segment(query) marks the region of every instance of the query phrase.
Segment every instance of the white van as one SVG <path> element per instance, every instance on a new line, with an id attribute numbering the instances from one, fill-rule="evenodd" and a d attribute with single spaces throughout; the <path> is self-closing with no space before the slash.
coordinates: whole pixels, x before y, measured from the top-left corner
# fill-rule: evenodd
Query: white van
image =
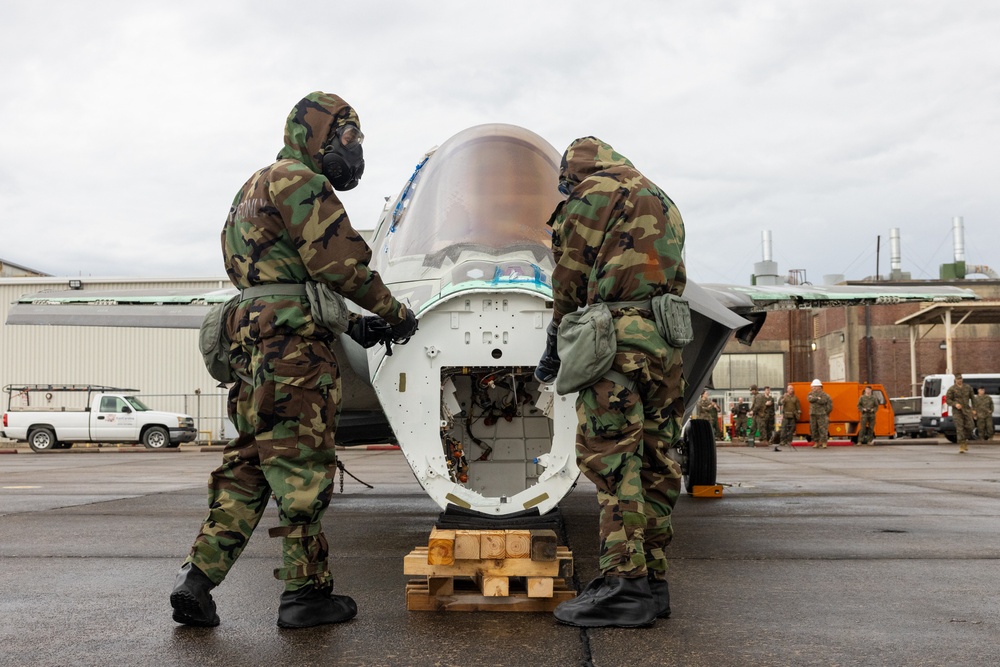
<path id="1" fill-rule="evenodd" d="M 946 399 L 947 390 L 954 384 L 954 374 L 936 374 L 926 376 L 923 383 L 921 409 L 921 427 L 926 430 L 938 432 L 952 442 L 957 441 L 954 423 Z M 981 385 L 994 402 L 993 422 L 995 430 L 1000 422 L 1000 373 L 983 373 L 981 374 L 963 374 L 963 383 L 972 387 L 975 394 Z"/>

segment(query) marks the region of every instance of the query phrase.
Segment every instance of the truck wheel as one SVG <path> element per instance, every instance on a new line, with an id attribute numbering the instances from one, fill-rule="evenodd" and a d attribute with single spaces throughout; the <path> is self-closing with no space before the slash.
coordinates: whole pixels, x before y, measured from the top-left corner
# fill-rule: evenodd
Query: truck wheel
<path id="1" fill-rule="evenodd" d="M 57 448 L 57 443 L 55 435 L 53 431 L 45 426 L 34 430 L 29 433 L 28 438 L 29 446 L 36 452 L 49 451 Z"/>
<path id="2" fill-rule="evenodd" d="M 957 441 L 957 435 L 955 434 L 944 434 L 944 437 L 951 443 L 956 443 Z"/>
<path id="3" fill-rule="evenodd" d="M 170 443 L 168 433 L 163 427 L 157 426 L 153 426 L 146 430 L 142 437 L 142 444 L 149 449 L 162 449 L 168 447 Z"/>

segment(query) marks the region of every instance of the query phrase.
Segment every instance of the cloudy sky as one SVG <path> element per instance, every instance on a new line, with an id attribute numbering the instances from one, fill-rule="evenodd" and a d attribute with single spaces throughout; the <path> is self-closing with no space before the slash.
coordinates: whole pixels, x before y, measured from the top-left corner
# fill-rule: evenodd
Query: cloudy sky
<path id="1" fill-rule="evenodd" d="M 802 268 L 814 284 L 830 273 L 860 279 L 875 273 L 877 238 L 883 243 L 878 268 L 888 273 L 890 228 L 901 228 L 903 268 L 917 278 L 937 278 L 939 264 L 953 261 L 951 218 L 964 216 L 967 262 L 1000 268 L 1000 8 L 996 0 L 761 0 L 658 0 L 642 2 L 470 1 L 212 1 L 3 0 L 0 11 L 0 259 L 60 276 L 223 276 L 218 236 L 232 196 L 251 172 L 271 162 L 282 143 L 283 120 L 298 98 L 315 89 L 338 93 L 358 109 L 366 134 L 366 175 L 358 188 L 342 196 L 355 228 L 373 228 L 386 196 L 396 195 L 425 151 L 472 124 L 503 121 L 532 129 L 560 151 L 578 136 L 595 135 L 611 144 L 671 195 L 686 219 L 688 273 L 695 281 L 746 284 L 761 253 L 761 233 L 770 229 L 780 273 Z"/>

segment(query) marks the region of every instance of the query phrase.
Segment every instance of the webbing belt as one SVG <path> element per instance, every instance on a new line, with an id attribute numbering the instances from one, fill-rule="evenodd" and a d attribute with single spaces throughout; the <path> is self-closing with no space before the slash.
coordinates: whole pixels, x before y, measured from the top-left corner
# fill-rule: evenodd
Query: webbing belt
<path id="1" fill-rule="evenodd" d="M 269 284 L 258 285 L 240 290 L 240 300 L 242 301 L 263 296 L 306 296 L 306 290 L 305 285 L 300 283 L 273 283 Z"/>

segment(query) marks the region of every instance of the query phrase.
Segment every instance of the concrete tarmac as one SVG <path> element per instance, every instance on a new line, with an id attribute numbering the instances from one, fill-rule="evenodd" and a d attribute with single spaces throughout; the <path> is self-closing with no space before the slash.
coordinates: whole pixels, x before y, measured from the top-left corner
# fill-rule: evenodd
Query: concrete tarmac
<path id="1" fill-rule="evenodd" d="M 580 629 L 560 625 L 545 613 L 408 612 L 405 607 L 402 556 L 425 541 L 439 510 L 418 487 L 400 451 L 342 450 L 348 471 L 376 487 L 369 490 L 347 477 L 324 519 L 338 591 L 355 597 L 360 615 L 348 624 L 301 630 L 279 630 L 275 624 L 280 585 L 270 572 L 280 564 L 280 540 L 267 538 L 266 528 L 277 524 L 273 503 L 231 575 L 214 593 L 223 623 L 214 629 L 187 628 L 173 623 L 168 598 L 173 579 L 205 513 L 205 482 L 222 455 L 193 449 L 163 452 L 101 450 L 98 456 L 80 456 L 71 451 L 0 457 L 0 665 L 215 665 L 516 666 L 937 665 L 997 665 L 1000 657 L 1000 446 L 972 444 L 970 454 L 958 455 L 956 445 L 895 444 L 774 452 L 770 448 L 720 447 L 719 482 L 727 485 L 722 499 L 681 497 L 675 511 L 675 540 L 669 551 L 673 616 L 646 630 Z M 595 576 L 597 507 L 592 486 L 583 479 L 561 504 L 567 543 L 574 553 L 580 584 Z"/>

